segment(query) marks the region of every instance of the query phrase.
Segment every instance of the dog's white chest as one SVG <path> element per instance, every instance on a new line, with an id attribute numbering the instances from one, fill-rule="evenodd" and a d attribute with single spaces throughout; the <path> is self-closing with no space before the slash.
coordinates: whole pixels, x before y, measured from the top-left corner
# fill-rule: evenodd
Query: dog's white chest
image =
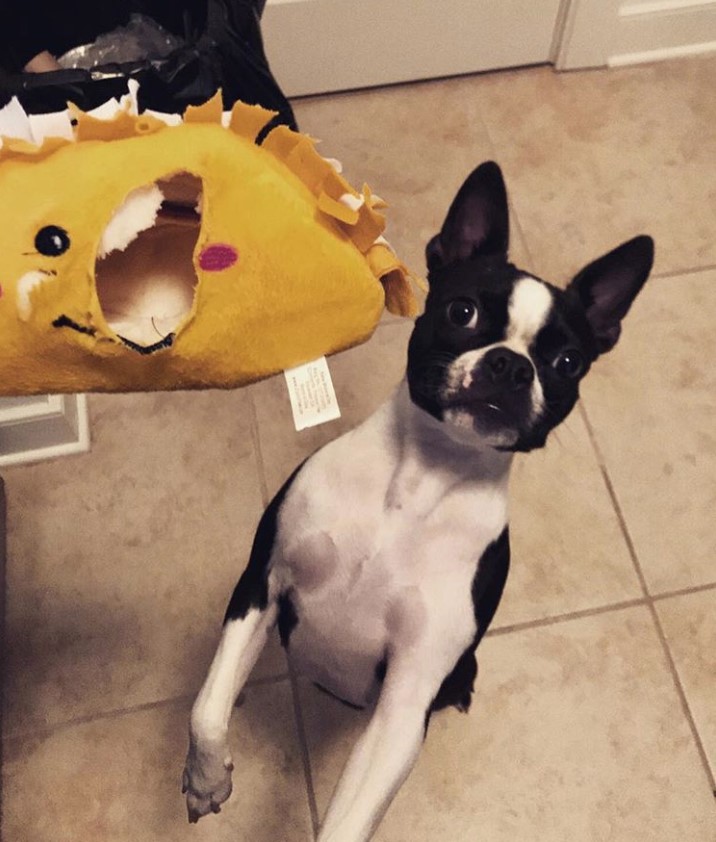
<path id="1" fill-rule="evenodd" d="M 390 650 L 408 648 L 424 637 L 434 639 L 436 648 L 459 637 L 467 648 L 476 630 L 470 589 L 482 551 L 498 536 L 506 522 L 506 491 L 503 479 L 476 480 L 470 465 L 457 453 L 426 454 L 412 440 L 396 438 L 396 404 L 390 403 L 367 423 L 321 450 L 301 471 L 282 508 L 273 567 L 290 592 L 300 619 L 289 644 L 292 660 L 311 678 L 348 701 L 364 705 L 377 687 L 376 668 L 390 656 Z"/>

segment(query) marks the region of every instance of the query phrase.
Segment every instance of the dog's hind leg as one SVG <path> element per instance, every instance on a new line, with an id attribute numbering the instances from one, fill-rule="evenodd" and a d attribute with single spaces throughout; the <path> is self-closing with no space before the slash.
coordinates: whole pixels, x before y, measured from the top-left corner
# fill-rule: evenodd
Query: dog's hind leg
<path id="1" fill-rule="evenodd" d="M 235 701 L 255 664 L 278 618 L 280 589 L 271 570 L 271 559 L 278 523 L 278 513 L 289 486 L 298 472 L 297 470 L 267 507 L 257 529 L 248 565 L 236 586 L 226 611 L 221 639 L 207 676 L 192 709 L 189 732 L 189 747 L 183 777 L 183 790 L 186 794 L 189 821 L 194 822 L 210 812 L 219 812 L 220 806 L 231 795 L 231 773 L 233 769 L 227 738 L 229 721 Z"/>
<path id="2" fill-rule="evenodd" d="M 329 806 L 327 814 L 317 842 L 367 842 L 402 784 L 408 776 L 418 756 L 425 736 L 427 715 L 437 688 L 429 684 L 416 682 L 409 677 L 415 674 L 414 664 L 402 670 L 394 664 L 389 668 L 381 695 L 369 725 L 354 747 Z"/>

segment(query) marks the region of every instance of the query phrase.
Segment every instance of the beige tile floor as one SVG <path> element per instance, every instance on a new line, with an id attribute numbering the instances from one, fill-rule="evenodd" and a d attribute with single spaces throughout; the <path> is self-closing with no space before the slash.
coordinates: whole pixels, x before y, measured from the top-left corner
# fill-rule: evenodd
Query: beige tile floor
<path id="1" fill-rule="evenodd" d="M 558 74 L 541 67 L 297 102 L 301 127 L 324 140 L 324 150 L 343 159 L 350 179 L 370 182 L 392 205 L 391 239 L 406 260 L 420 270 L 424 241 L 437 229 L 453 192 L 472 166 L 489 157 L 502 163 L 512 199 L 515 262 L 562 284 L 584 263 L 637 232 L 653 233 L 657 243 L 656 274 L 631 313 L 620 346 L 591 373 L 580 406 L 543 451 L 518 460 L 513 479 L 513 569 L 493 631 L 482 645 L 475 704 L 467 717 L 449 711 L 434 718 L 420 762 L 377 834 L 381 842 L 472 839 L 493 842 L 672 842 L 716 842 L 716 701 L 716 434 L 714 426 L 716 271 L 716 57 L 618 70 Z M 220 815 L 187 825 L 179 785 L 188 709 L 211 656 L 226 598 L 243 564 L 261 507 L 301 457 L 369 414 L 401 377 L 410 325 L 387 318 L 370 342 L 331 360 L 343 416 L 340 421 L 296 435 L 280 377 L 235 393 L 91 397 L 92 453 L 5 472 L 9 527 L 7 583 L 2 839 L 6 842 L 195 842 L 308 842 L 347 751 L 366 717 L 343 708 L 289 675 L 280 647 L 272 646 L 257 668 L 231 728 L 237 764 L 233 797 Z"/>

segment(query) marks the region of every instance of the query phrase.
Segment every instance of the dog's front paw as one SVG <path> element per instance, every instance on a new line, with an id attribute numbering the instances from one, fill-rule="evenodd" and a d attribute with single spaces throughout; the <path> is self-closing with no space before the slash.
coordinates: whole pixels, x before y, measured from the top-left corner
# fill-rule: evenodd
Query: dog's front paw
<path id="1" fill-rule="evenodd" d="M 191 739 L 183 775 L 182 792 L 186 794 L 186 800 L 189 822 L 196 823 L 203 815 L 220 812 L 220 805 L 228 799 L 232 790 L 231 774 L 234 768 L 228 748 L 224 745 L 212 745 Z"/>

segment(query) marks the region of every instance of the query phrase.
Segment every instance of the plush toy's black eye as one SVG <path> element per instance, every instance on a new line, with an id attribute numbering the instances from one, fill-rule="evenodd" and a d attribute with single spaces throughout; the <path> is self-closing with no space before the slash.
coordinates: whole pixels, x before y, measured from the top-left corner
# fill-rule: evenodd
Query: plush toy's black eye
<path id="1" fill-rule="evenodd" d="M 68 250 L 70 246 L 70 239 L 66 231 L 58 226 L 51 225 L 46 226 L 39 230 L 35 238 L 35 247 L 40 254 L 52 257 L 59 256 Z"/>
<path id="2" fill-rule="evenodd" d="M 478 314 L 477 307 L 473 301 L 461 298 L 453 301 L 448 305 L 447 312 L 447 317 L 452 324 L 458 327 L 471 329 L 477 326 Z"/>
<path id="3" fill-rule="evenodd" d="M 566 378 L 573 379 L 579 376 L 584 371 L 584 360 L 580 352 L 575 349 L 570 349 L 562 352 L 553 360 L 552 366 L 559 375 Z"/>

